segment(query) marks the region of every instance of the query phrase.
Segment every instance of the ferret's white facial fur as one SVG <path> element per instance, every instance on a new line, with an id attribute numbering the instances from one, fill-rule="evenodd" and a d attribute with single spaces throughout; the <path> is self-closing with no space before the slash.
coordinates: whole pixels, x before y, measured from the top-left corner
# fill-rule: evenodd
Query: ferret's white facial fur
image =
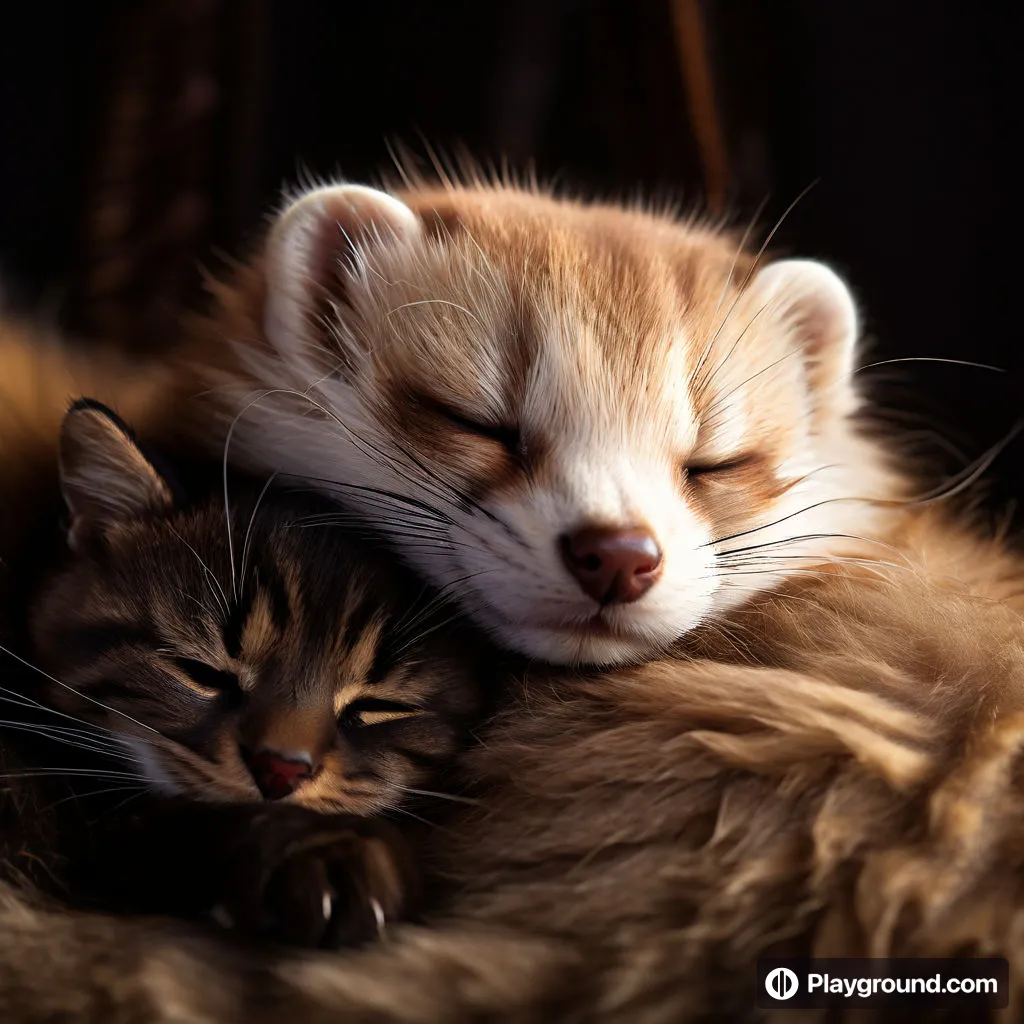
<path id="1" fill-rule="evenodd" d="M 885 487 L 873 453 L 848 425 L 858 401 L 851 381 L 858 330 L 854 304 L 846 287 L 830 269 L 811 261 L 784 261 L 760 268 L 727 237 L 640 211 L 577 205 L 511 189 L 459 189 L 392 196 L 351 185 L 313 190 L 286 209 L 270 235 L 266 255 L 265 345 L 239 340 L 245 367 L 269 393 L 249 406 L 235 424 L 231 450 L 254 467 L 305 476 L 376 528 L 417 568 L 506 646 L 551 662 L 617 663 L 643 658 L 785 577 L 843 553 L 871 515 L 863 499 Z M 582 590 L 561 559 L 561 537 L 588 526 L 649 529 L 663 552 L 661 573 L 649 591 L 633 603 L 601 605 Z"/>

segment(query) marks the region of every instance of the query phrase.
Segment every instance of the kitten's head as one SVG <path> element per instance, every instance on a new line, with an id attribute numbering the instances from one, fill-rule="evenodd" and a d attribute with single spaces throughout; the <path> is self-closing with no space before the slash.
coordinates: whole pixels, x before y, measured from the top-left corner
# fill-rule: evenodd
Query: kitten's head
<path id="1" fill-rule="evenodd" d="M 855 500 L 882 489 L 872 456 L 847 422 L 859 404 L 851 381 L 858 329 L 854 302 L 838 276 L 816 261 L 782 261 L 763 268 L 730 237 L 641 211 L 570 203 L 505 188 L 460 188 L 389 195 L 352 185 L 311 191 L 285 210 L 268 238 L 260 296 L 266 345 L 253 346 L 232 327 L 248 370 L 271 392 L 249 406 L 237 424 L 238 450 L 250 463 L 341 483 L 340 500 L 374 517 L 402 553 L 436 584 L 453 584 L 467 612 L 509 647 L 555 662 L 621 662 L 646 656 L 836 547 L 822 536 L 859 532 L 869 507 Z"/>
<path id="2" fill-rule="evenodd" d="M 289 799 L 318 810 L 368 813 L 397 803 L 454 753 L 477 703 L 472 671 L 473 646 L 454 624 L 437 621 L 437 606 L 416 580 L 339 530 L 327 504 L 266 489 L 231 493 L 229 515 L 222 495 L 187 507 L 171 478 L 136 443 L 128 430 L 108 409 L 82 401 L 66 416 L 61 443 L 60 481 L 69 512 L 70 561 L 45 588 L 35 606 L 32 625 L 37 658 L 54 679 L 51 702 L 118 735 L 148 783 L 160 790 L 212 801 Z"/>

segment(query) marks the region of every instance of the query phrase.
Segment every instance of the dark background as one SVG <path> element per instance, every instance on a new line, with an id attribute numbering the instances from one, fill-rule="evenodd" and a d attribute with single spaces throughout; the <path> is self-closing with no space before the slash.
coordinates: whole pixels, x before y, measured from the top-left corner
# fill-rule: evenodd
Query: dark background
<path id="1" fill-rule="evenodd" d="M 818 0 L 461 0 L 250 0 L 148 0 L 39 3 L 8 9 L 0 39 L 0 265 L 11 302 L 83 335 L 145 350 L 173 339 L 176 309 L 196 298 L 200 265 L 244 250 L 282 186 L 305 173 L 362 180 L 390 166 L 389 145 L 404 143 L 422 157 L 459 151 L 604 195 L 667 194 L 726 213 L 741 226 L 765 203 L 758 225 L 761 239 L 791 202 L 812 183 L 773 242 L 782 250 L 827 259 L 846 275 L 865 305 L 874 360 L 925 356 L 995 363 L 1005 374 L 940 363 L 900 363 L 872 372 L 886 401 L 905 409 L 952 473 L 1005 436 L 1019 417 L 1022 373 L 1009 212 L 1014 206 L 996 147 L 1016 132 L 1009 15 L 988 4 Z M 1024 460 L 1024 443 L 1012 442 L 994 466 L 993 508 L 1017 497 Z"/>

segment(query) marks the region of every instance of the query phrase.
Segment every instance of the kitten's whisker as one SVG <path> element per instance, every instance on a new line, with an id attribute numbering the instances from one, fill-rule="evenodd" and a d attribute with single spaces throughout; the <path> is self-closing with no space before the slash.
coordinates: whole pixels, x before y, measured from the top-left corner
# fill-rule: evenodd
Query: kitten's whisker
<path id="1" fill-rule="evenodd" d="M 228 547 L 228 557 L 231 575 L 232 596 L 237 603 L 238 598 L 230 507 L 230 500 L 228 484 L 228 454 L 233 433 L 238 420 L 242 413 L 240 412 L 233 420 L 228 429 L 223 447 L 222 466 L 224 510 Z"/>
<path id="2" fill-rule="evenodd" d="M 436 828 L 435 823 L 402 807 L 392 807 L 385 810 L 384 815 L 389 816 L 395 814 L 400 814 L 417 821 L 432 828 Z"/>
<path id="3" fill-rule="evenodd" d="M 205 615 L 211 615 L 216 619 L 216 613 L 206 604 L 180 588 L 175 588 L 176 592 L 182 597 L 191 601 L 198 606 Z"/>
<path id="4" fill-rule="evenodd" d="M 12 731 L 19 731 L 42 737 L 47 740 L 116 759 L 121 759 L 123 752 L 117 748 L 103 745 L 80 738 L 56 733 L 44 728 L 16 721 L 0 721 L 0 728 Z"/>
<path id="5" fill-rule="evenodd" d="M 5 694 L 10 694 L 10 696 L 0 696 L 0 702 L 12 704 L 16 706 L 36 710 L 50 710 L 43 705 L 31 699 L 18 694 L 14 691 L 8 690 L 4 687 L 0 687 L 0 693 Z M 74 721 L 80 721 L 77 719 L 70 719 Z"/>
<path id="6" fill-rule="evenodd" d="M 63 803 L 73 800 L 77 800 L 87 796 L 95 796 L 104 795 L 117 792 L 134 791 L 133 796 L 118 804 L 115 810 L 120 808 L 130 800 L 142 795 L 147 791 L 149 787 L 144 785 L 136 786 L 129 786 L 125 785 L 106 788 L 101 790 L 87 791 L 83 793 L 76 793 L 60 799 L 49 805 L 49 810 Z"/>
<path id="7" fill-rule="evenodd" d="M 118 735 L 107 735 L 97 730 L 87 727 L 72 727 L 33 722 L 25 719 L 0 720 L 0 725 L 9 725 L 14 727 L 35 728 L 56 734 L 63 734 L 85 738 L 98 742 L 104 742 L 113 749 L 114 745 L 124 742 Z"/>
<path id="8" fill-rule="evenodd" d="M 114 814 L 121 810 L 124 806 L 134 800 L 138 799 L 147 793 L 149 786 L 139 787 L 128 797 L 121 801 L 114 807 L 109 810 L 109 814 Z M 103 793 L 114 792 L 116 789 L 100 791 L 97 795 L 101 795 Z M 135 789 L 135 787 L 117 787 L 125 791 Z"/>
<path id="9" fill-rule="evenodd" d="M 132 781 L 139 781 L 142 777 L 134 773 L 86 769 L 32 768 L 22 771 L 0 773 L 0 779 L 11 779 L 37 777 L 70 776 L 101 779 L 120 779 Z"/>
<path id="10" fill-rule="evenodd" d="M 79 697 L 92 703 L 110 713 L 115 714 L 152 733 L 160 735 L 159 731 L 150 726 L 115 708 L 111 707 L 80 691 L 51 675 L 7 648 L 0 644 L 0 651 L 7 654 L 26 667 L 36 672 L 45 678 Z"/>
<path id="11" fill-rule="evenodd" d="M 269 488 L 278 475 L 277 473 L 273 473 L 266 481 L 258 496 L 252 511 L 246 531 L 243 542 L 240 577 L 242 581 L 241 586 L 245 588 L 246 570 L 247 560 L 252 529 L 261 503 Z"/>
<path id="12" fill-rule="evenodd" d="M 0 696 L 0 701 L 45 712 L 85 727 L 85 731 L 94 731 L 104 738 L 108 738 L 113 741 L 122 741 L 116 732 L 106 727 L 66 713 L 39 702 L 27 696 L 0 686 L 0 694 L 7 694 L 12 696 Z M 37 671 L 34 666 L 28 666 Z"/>
<path id="13" fill-rule="evenodd" d="M 178 540 L 187 547 L 197 560 L 206 574 L 207 584 L 220 605 L 225 617 L 230 617 L 230 605 L 225 591 L 216 576 L 194 548 L 171 526 L 171 531 Z M 217 590 L 212 590 L 215 583 Z"/>
<path id="14" fill-rule="evenodd" d="M 466 797 L 435 791 L 416 788 L 401 785 L 397 783 L 390 783 L 391 788 L 414 795 L 429 797 L 466 805 L 474 806 L 478 806 L 482 805 L 482 801 Z"/>

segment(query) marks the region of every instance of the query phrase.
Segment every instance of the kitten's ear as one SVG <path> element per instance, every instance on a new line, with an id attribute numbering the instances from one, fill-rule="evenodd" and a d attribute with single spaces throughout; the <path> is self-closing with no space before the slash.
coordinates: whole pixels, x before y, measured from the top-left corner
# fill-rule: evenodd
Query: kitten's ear
<path id="1" fill-rule="evenodd" d="M 279 351 L 293 350 L 309 338 L 310 314 L 323 296 L 344 301 L 343 290 L 348 269 L 369 247 L 401 245 L 421 235 L 422 223 L 409 207 L 386 193 L 363 186 L 341 185 L 319 188 L 304 195 L 285 209 L 270 232 L 266 250 L 267 298 L 263 324 L 268 339 Z"/>
<path id="2" fill-rule="evenodd" d="M 855 367 L 859 325 L 855 302 L 847 286 L 836 273 L 823 264 L 812 260 L 782 260 L 760 271 L 751 284 L 752 301 L 759 308 L 764 306 L 766 315 L 789 331 L 793 340 L 803 351 L 807 377 L 815 405 L 828 401 L 843 412 L 852 411 L 856 399 L 851 377 Z"/>
<path id="3" fill-rule="evenodd" d="M 142 516 L 170 512 L 174 503 L 172 488 L 139 448 L 129 428 L 109 409 L 95 401 L 84 399 L 74 403 L 65 417 L 60 436 L 59 472 L 61 490 L 71 518 L 67 541 L 73 550 L 79 550 L 89 537 L 99 536 L 109 526 Z"/>

